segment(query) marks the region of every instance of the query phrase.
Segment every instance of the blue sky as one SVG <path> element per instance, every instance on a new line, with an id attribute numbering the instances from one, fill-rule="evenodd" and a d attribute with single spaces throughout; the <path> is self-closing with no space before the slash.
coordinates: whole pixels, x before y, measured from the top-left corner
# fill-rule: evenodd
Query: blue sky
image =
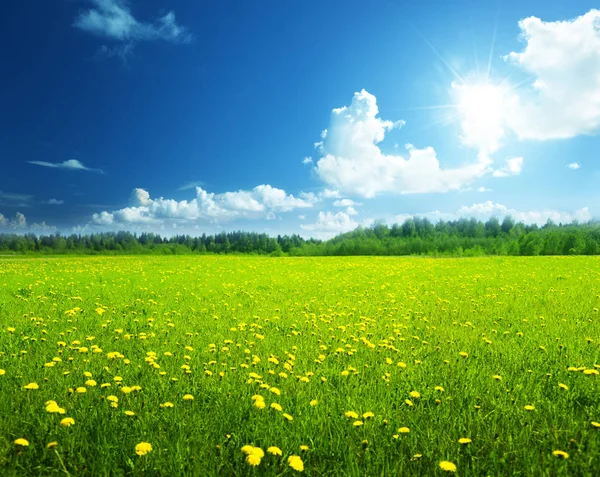
<path id="1" fill-rule="evenodd" d="M 600 148 L 600 14 L 589 1 L 405 2 L 312 1 L 206 2 L 172 1 L 60 0 L 53 2 L 8 2 L 0 34 L 4 45 L 4 80 L 0 95 L 0 231 L 65 233 L 122 230 L 196 234 L 238 229 L 326 238 L 379 219 L 392 223 L 416 214 L 432 220 L 510 215 L 526 222 L 586 220 L 600 216 L 598 152 Z"/>

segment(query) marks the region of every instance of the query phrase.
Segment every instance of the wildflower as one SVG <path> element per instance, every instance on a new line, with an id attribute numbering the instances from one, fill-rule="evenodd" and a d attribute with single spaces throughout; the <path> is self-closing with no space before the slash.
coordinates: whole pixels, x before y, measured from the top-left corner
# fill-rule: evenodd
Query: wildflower
<path id="1" fill-rule="evenodd" d="M 363 421 L 359 420 L 356 420 L 353 424 L 353 426 L 358 427 L 362 426 L 364 424 Z"/>
<path id="2" fill-rule="evenodd" d="M 366 420 L 367 419 L 372 418 L 374 417 L 374 413 L 369 411 L 367 412 L 365 412 L 362 417 Z"/>
<path id="3" fill-rule="evenodd" d="M 567 390 L 569 389 L 567 385 L 563 383 L 559 383 L 558 386 L 562 389 Z"/>
<path id="4" fill-rule="evenodd" d="M 39 386 L 35 381 L 24 386 L 24 389 L 32 390 L 36 390 L 39 389 Z"/>
<path id="5" fill-rule="evenodd" d="M 435 386 L 435 391 L 442 392 L 444 392 L 445 391 L 443 387 L 439 386 Z"/>
<path id="6" fill-rule="evenodd" d="M 86 392 L 88 390 L 84 387 L 77 387 L 76 390 L 76 392 L 82 394 Z"/>
<path id="7" fill-rule="evenodd" d="M 141 442 L 135 446 L 135 450 L 137 455 L 141 456 L 145 455 L 153 450 L 151 444 L 146 442 Z"/>
<path id="8" fill-rule="evenodd" d="M 304 465 L 302 460 L 299 456 L 295 455 L 291 455 L 293 456 L 288 457 L 288 463 L 291 468 L 301 473 L 304 469 Z"/>
<path id="9" fill-rule="evenodd" d="M 532 411 L 536 408 L 532 405 L 525 405 L 524 408 L 527 411 Z"/>
<path id="10" fill-rule="evenodd" d="M 187 400 L 189 401 L 194 400 L 194 396 L 190 394 L 187 394 L 183 396 L 183 400 Z"/>
<path id="11" fill-rule="evenodd" d="M 406 405 L 410 407 L 413 406 L 414 406 L 414 404 L 411 400 L 407 399 L 406 398 L 405 403 Z"/>
<path id="12" fill-rule="evenodd" d="M 461 438 L 457 441 L 461 444 L 468 444 L 472 442 L 473 441 L 469 438 Z"/>
<path id="13" fill-rule="evenodd" d="M 274 455 L 277 455 L 282 456 L 282 450 L 279 448 L 275 446 L 272 446 L 267 449 L 267 453 Z"/>
<path id="14" fill-rule="evenodd" d="M 128 410 L 124 412 L 125 415 L 129 416 L 133 416 L 136 414 L 133 411 L 129 410 Z"/>
<path id="15" fill-rule="evenodd" d="M 6 371 L 4 369 L 0 369 L 0 376 L 5 375 Z"/>
<path id="16" fill-rule="evenodd" d="M 410 431 L 411 430 L 407 427 L 402 427 L 398 429 L 398 433 L 409 433 Z"/>
<path id="17" fill-rule="evenodd" d="M 23 438 L 19 438 L 15 440 L 14 443 L 16 445 L 26 447 L 24 446 L 29 446 L 29 442 L 25 439 Z"/>
<path id="18" fill-rule="evenodd" d="M 58 442 L 57 441 L 53 441 L 49 443 L 48 443 L 46 447 L 47 449 L 51 449 L 58 446 Z"/>
<path id="19" fill-rule="evenodd" d="M 280 404 L 276 403 L 271 403 L 270 407 L 275 410 L 281 412 L 282 410 L 282 406 Z"/>
<path id="20" fill-rule="evenodd" d="M 566 459 L 569 457 L 569 454 L 563 451 L 559 450 L 555 450 L 552 454 L 557 457 L 561 458 Z"/>
<path id="21" fill-rule="evenodd" d="M 408 394 L 413 398 L 418 399 L 420 398 L 420 393 L 416 391 L 412 391 Z"/>
<path id="22" fill-rule="evenodd" d="M 309 446 L 305 445 L 301 445 L 300 448 L 303 451 L 307 451 L 309 450 Z"/>
<path id="23" fill-rule="evenodd" d="M 122 393 L 127 394 L 131 393 L 133 389 L 132 388 L 127 386 L 124 386 L 120 389 Z"/>
<path id="24" fill-rule="evenodd" d="M 289 421 L 292 421 L 293 420 L 293 416 L 289 415 L 291 414 L 284 413 L 283 416 L 285 418 Z"/>
<path id="25" fill-rule="evenodd" d="M 501 381 L 502 379 L 503 378 L 499 375 L 494 375 L 493 378 L 494 380 Z"/>
<path id="26" fill-rule="evenodd" d="M 106 399 L 111 402 L 118 402 L 118 398 L 117 397 L 113 395 L 109 395 Z"/>
<path id="27" fill-rule="evenodd" d="M 592 427 L 596 428 L 600 428 L 600 422 L 592 421 L 591 423 Z"/>
<path id="28" fill-rule="evenodd" d="M 254 406 L 258 409 L 263 409 L 267 406 L 266 405 L 264 401 L 265 400 L 258 399 L 254 401 Z"/>
<path id="29" fill-rule="evenodd" d="M 169 408 L 173 408 L 174 406 L 174 404 L 170 402 L 166 402 L 160 405 L 162 407 Z"/>
<path id="30" fill-rule="evenodd" d="M 91 379 L 90 379 L 85 382 L 85 385 L 89 387 L 93 387 L 97 385 L 96 381 Z"/>
<path id="31" fill-rule="evenodd" d="M 310 406 L 314 406 L 313 407 L 317 405 L 318 404 L 318 400 L 314 399 L 310 401 Z"/>
<path id="32" fill-rule="evenodd" d="M 447 461 L 441 461 L 439 464 L 440 469 L 450 472 L 456 472 L 457 468 L 456 465 L 451 462 Z"/>
<path id="33" fill-rule="evenodd" d="M 60 425 L 64 427 L 68 427 L 76 423 L 74 419 L 70 417 L 66 417 L 60 421 Z"/>
<path id="34" fill-rule="evenodd" d="M 470 355 L 467 354 L 469 353 L 463 352 L 462 351 L 458 353 L 459 355 L 460 356 L 464 358 L 466 358 Z"/>
<path id="35" fill-rule="evenodd" d="M 353 411 L 347 411 L 345 414 L 346 417 L 353 419 L 357 419 L 359 414 Z"/>
<path id="36" fill-rule="evenodd" d="M 259 465 L 261 461 L 261 456 L 260 458 L 257 454 L 251 453 L 252 454 L 248 454 L 246 458 L 246 462 L 251 466 L 257 466 Z"/>
<path id="37" fill-rule="evenodd" d="M 46 404 L 46 411 L 49 413 L 54 413 L 65 414 L 65 409 L 59 407 L 57 403 L 54 401 L 48 401 Z"/>

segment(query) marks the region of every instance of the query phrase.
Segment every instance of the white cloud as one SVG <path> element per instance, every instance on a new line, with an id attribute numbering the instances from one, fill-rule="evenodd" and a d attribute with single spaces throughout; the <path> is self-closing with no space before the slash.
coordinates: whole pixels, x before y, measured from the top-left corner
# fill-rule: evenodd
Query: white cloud
<path id="1" fill-rule="evenodd" d="M 526 44 L 522 52 L 511 52 L 503 58 L 510 64 L 528 77 L 521 88 L 511 88 L 508 83 L 494 84 L 487 80 L 478 80 L 452 85 L 457 101 L 461 125 L 461 139 L 464 144 L 478 149 L 480 153 L 488 155 L 499 149 L 510 133 L 522 140 L 532 139 L 536 140 L 563 139 L 600 132 L 600 10 L 591 10 L 586 14 L 567 21 L 546 22 L 535 16 L 520 20 L 521 38 Z"/>
<path id="2" fill-rule="evenodd" d="M 591 134 L 600 130 L 600 11 L 592 9 L 587 13 L 574 19 L 566 21 L 546 22 L 533 16 L 520 21 L 519 26 L 526 45 L 522 53 L 512 52 L 505 59 L 533 77 L 530 90 L 519 95 L 508 118 L 510 128 L 522 139 L 541 139 L 568 138 L 583 134 Z"/>
<path id="3" fill-rule="evenodd" d="M 300 227 L 305 230 L 313 232 L 316 237 L 323 239 L 330 238 L 338 234 L 354 230 L 359 224 L 352 219 L 349 215 L 343 212 L 338 212 L 334 214 L 331 212 L 326 212 L 320 211 L 316 221 L 314 224 L 301 224 Z"/>
<path id="4" fill-rule="evenodd" d="M 104 226 L 145 225 L 159 226 L 168 223 L 179 222 L 189 225 L 199 222 L 209 222 L 214 223 L 226 221 L 238 218 L 261 218 L 271 220 L 276 218 L 275 212 L 286 212 L 296 209 L 312 207 L 317 198 L 314 194 L 301 194 L 302 197 L 296 197 L 270 185 L 260 185 L 250 190 L 242 190 L 217 194 L 208 192 L 200 187 L 196 187 L 196 197 L 190 200 L 178 200 L 162 198 L 152 199 L 148 191 L 138 188 L 132 191 L 131 206 L 111 212 L 105 211 L 92 215 L 92 224 Z"/>
<path id="5" fill-rule="evenodd" d="M 336 199 L 341 197 L 341 196 L 338 190 L 333 190 L 325 188 L 320 194 L 321 197 L 325 199 L 331 199 L 335 198 Z"/>
<path id="6" fill-rule="evenodd" d="M 519 175 L 521 173 L 523 164 L 523 157 L 514 157 L 507 160 L 504 168 L 498 169 L 493 172 L 493 177 L 503 178 L 511 176 Z"/>
<path id="7" fill-rule="evenodd" d="M 482 186 L 477 189 L 478 192 L 492 192 L 492 189 L 487 188 L 483 186 Z"/>
<path id="8" fill-rule="evenodd" d="M 52 168 L 57 168 L 75 170 L 81 170 L 103 174 L 104 173 L 101 169 L 89 168 L 87 167 L 79 161 L 74 159 L 70 159 L 61 163 L 55 163 L 43 161 L 27 161 L 31 164 Z"/>
<path id="9" fill-rule="evenodd" d="M 354 209 L 355 208 L 350 206 L 346 208 L 345 213 L 350 216 L 353 216 L 358 214 L 358 212 Z"/>
<path id="10" fill-rule="evenodd" d="M 579 163 L 575 162 L 571 163 L 569 163 L 566 167 L 572 170 L 576 170 L 581 168 L 581 165 Z"/>
<path id="11" fill-rule="evenodd" d="M 334 109 L 331 116 L 330 126 L 318 147 L 322 155 L 315 168 L 319 177 L 329 185 L 346 194 L 371 198 L 382 192 L 411 193 L 444 192 L 460 189 L 489 171 L 490 159 L 482 155 L 477 162 L 450 169 L 442 168 L 433 148 L 418 149 L 411 145 L 407 145 L 408 159 L 398 155 L 385 155 L 377 145 L 384 139 L 387 132 L 404 124 L 402 121 L 395 122 L 379 119 L 376 97 L 364 90 L 354 95 L 351 106 Z"/>
<path id="12" fill-rule="evenodd" d="M 45 222 L 29 224 L 24 214 L 17 212 L 14 219 L 9 219 L 0 213 L 0 232 L 7 232 L 20 234 L 29 232 L 41 234 L 46 233 L 52 233 L 56 231 L 56 227 L 47 225 Z"/>
<path id="13" fill-rule="evenodd" d="M 302 162 L 304 163 L 302 164 L 312 164 L 313 162 L 313 161 L 312 157 L 305 157 Z"/>
<path id="14" fill-rule="evenodd" d="M 587 207 L 571 212 L 548 209 L 534 210 L 520 210 L 508 207 L 504 205 L 490 201 L 481 203 L 476 203 L 469 206 L 462 206 L 455 212 L 441 212 L 438 210 L 422 214 L 402 214 L 398 215 L 394 218 L 397 223 L 402 223 L 407 219 L 416 216 L 427 218 L 434 223 L 440 220 L 456 220 L 460 218 L 474 218 L 484 221 L 493 216 L 501 219 L 509 215 L 518 222 L 523 222 L 527 224 L 534 224 L 543 225 L 549 219 L 557 223 L 570 223 L 574 220 L 581 222 L 586 222 L 592 219 L 592 215 Z"/>
<path id="15" fill-rule="evenodd" d="M 80 13 L 74 21 L 73 26 L 87 32 L 119 41 L 141 41 L 161 39 L 167 41 L 178 43 L 189 43 L 192 39 L 192 35 L 183 27 L 177 24 L 175 14 L 171 11 L 151 23 L 138 21 L 132 14 L 125 1 L 117 0 L 91 0 L 96 7 Z"/>
<path id="16" fill-rule="evenodd" d="M 524 211 L 509 208 L 501 204 L 488 201 L 487 202 L 476 204 L 469 206 L 462 206 L 457 212 L 458 217 L 473 217 L 481 219 L 486 219 L 492 216 L 501 217 L 512 216 L 517 222 L 521 221 L 528 223 L 544 224 L 549 218 L 557 223 L 569 223 L 575 220 L 582 222 L 586 222 L 592 219 L 591 213 L 587 207 L 571 212 L 558 211 L 549 209 Z"/>
<path id="17" fill-rule="evenodd" d="M 52 198 L 47 201 L 47 204 L 52 205 L 60 205 L 64 204 L 64 200 L 60 200 L 53 198 Z"/>
<path id="18" fill-rule="evenodd" d="M 363 204 L 354 201 L 350 199 L 341 199 L 333 202 L 333 206 L 338 207 L 346 207 L 362 205 Z"/>

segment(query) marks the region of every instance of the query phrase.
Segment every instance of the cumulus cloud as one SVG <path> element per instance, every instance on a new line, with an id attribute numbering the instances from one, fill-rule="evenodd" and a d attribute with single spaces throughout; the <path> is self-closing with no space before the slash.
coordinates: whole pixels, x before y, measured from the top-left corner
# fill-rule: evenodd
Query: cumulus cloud
<path id="1" fill-rule="evenodd" d="M 321 197 L 325 199 L 336 199 L 341 197 L 341 196 L 338 190 L 333 190 L 325 188 L 320 194 Z"/>
<path id="2" fill-rule="evenodd" d="M 575 162 L 571 163 L 569 163 L 566 167 L 572 170 L 576 170 L 581 168 L 581 165 L 579 163 Z"/>
<path id="3" fill-rule="evenodd" d="M 571 212 L 550 209 L 530 210 L 520 210 L 508 207 L 504 205 L 490 201 L 480 203 L 476 203 L 469 206 L 461 206 L 456 212 L 441 212 L 438 210 L 422 214 L 402 214 L 394 216 L 397 223 L 402 223 L 407 219 L 416 216 L 427 218 L 432 222 L 436 222 L 440 220 L 456 220 L 460 218 L 475 218 L 484 221 L 492 217 L 502 218 L 508 216 L 510 216 L 518 222 L 523 222 L 527 224 L 534 224 L 542 225 L 546 223 L 549 219 L 556 223 L 570 223 L 576 220 L 580 222 L 585 222 L 589 221 L 593 218 L 587 206 Z"/>
<path id="4" fill-rule="evenodd" d="M 522 52 L 510 52 L 505 59 L 533 77 L 530 90 L 518 95 L 512 113 L 508 118 L 511 129 L 522 139 L 536 139 L 540 140 L 573 137 L 578 135 L 594 133 L 600 131 L 600 10 L 593 9 L 585 14 L 574 19 L 566 21 L 546 22 L 533 16 L 520 21 L 521 36 L 527 44 Z"/>
<path id="5" fill-rule="evenodd" d="M 302 164 L 312 164 L 313 162 L 313 161 L 312 157 L 305 157 L 302 162 L 304 163 Z"/>
<path id="6" fill-rule="evenodd" d="M 363 90 L 354 94 L 351 106 L 333 109 L 329 128 L 322 133 L 322 141 L 318 143 L 318 149 L 322 155 L 315 167 L 316 172 L 324 182 L 345 194 L 371 198 L 383 192 L 408 193 L 445 192 L 460 189 L 488 172 L 492 160 L 482 155 L 476 162 L 453 168 L 442 168 L 433 147 L 418 149 L 412 145 L 406 145 L 408 157 L 384 154 L 378 146 L 390 130 L 402 127 L 403 121 L 392 122 L 378 117 L 378 108 L 375 96 Z"/>
<path id="7" fill-rule="evenodd" d="M 514 157 L 507 160 L 505 167 L 498 169 L 493 172 L 493 176 L 496 177 L 501 178 L 518 175 L 521 173 L 523 164 L 523 157 Z"/>
<path id="8" fill-rule="evenodd" d="M 75 18 L 73 26 L 77 28 L 95 35 L 119 41 L 134 41 L 163 40 L 178 43 L 187 43 L 192 40 L 192 36 L 187 29 L 176 22 L 175 14 L 171 11 L 151 22 L 138 21 L 131 12 L 126 2 L 121 0 L 91 0 L 95 7 L 82 12 Z"/>
<path id="9" fill-rule="evenodd" d="M 528 77 L 519 88 L 512 88 L 506 81 L 498 85 L 488 81 L 468 81 L 451 85 L 457 100 L 457 107 L 461 123 L 461 139 L 464 144 L 478 149 L 481 154 L 490 154 L 501 148 L 509 135 L 522 140 L 536 140 L 565 139 L 600 132 L 600 11 L 594 9 L 572 20 L 549 22 L 533 16 L 520 21 L 521 38 L 525 44 L 521 52 L 511 52 L 504 57 L 505 61 Z"/>
<path id="10" fill-rule="evenodd" d="M 325 212 L 321 211 L 318 215 L 316 222 L 312 224 L 301 224 L 300 227 L 305 230 L 312 232 L 317 238 L 325 239 L 330 238 L 338 234 L 354 230 L 359 224 L 352 219 L 347 213 L 342 212 L 338 212 L 334 214 L 331 212 Z"/>
<path id="11" fill-rule="evenodd" d="M 341 199 L 333 202 L 333 206 L 338 207 L 346 207 L 362 205 L 363 204 L 354 201 L 350 199 Z"/>
<path id="12" fill-rule="evenodd" d="M 168 222 L 174 223 L 178 221 L 188 225 L 200 222 L 218 223 L 238 218 L 255 218 L 274 219 L 276 213 L 287 212 L 295 209 L 308 208 L 312 207 L 317 198 L 314 194 L 304 194 L 299 198 L 282 190 L 268 185 L 260 185 L 250 190 L 242 190 L 217 194 L 208 192 L 200 187 L 196 187 L 196 195 L 192 200 L 178 200 L 162 198 L 153 199 L 146 190 L 138 188 L 133 190 L 131 198 L 131 206 L 111 212 L 107 211 L 93 214 L 92 219 L 93 224 L 104 226 L 133 225 L 163 225 Z"/>
<path id="13" fill-rule="evenodd" d="M 45 167 L 54 168 L 74 170 L 80 170 L 99 173 L 101 174 L 105 173 L 101 169 L 91 168 L 87 167 L 79 161 L 74 159 L 72 159 L 60 163 L 56 163 L 43 161 L 27 161 L 31 164 L 37 165 Z"/>
<path id="14" fill-rule="evenodd" d="M 47 225 L 45 222 L 29 224 L 24 214 L 17 212 L 13 220 L 0 213 L 0 232 L 18 233 L 18 234 L 30 232 L 39 234 L 48 233 L 52 233 L 56 231 L 56 227 Z"/>

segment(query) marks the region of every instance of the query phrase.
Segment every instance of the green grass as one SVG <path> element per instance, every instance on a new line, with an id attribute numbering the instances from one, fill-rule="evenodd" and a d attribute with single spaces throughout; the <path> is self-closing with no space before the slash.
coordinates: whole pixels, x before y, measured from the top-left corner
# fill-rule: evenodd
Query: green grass
<path id="1" fill-rule="evenodd" d="M 600 376 L 591 373 L 600 367 L 600 259 L 577 257 L 445 259 L 398 258 L 270 258 L 206 257 L 136 257 L 0 259 L 0 368 L 6 372 L 0 376 L 0 475 L 17 475 L 299 475 L 287 463 L 287 456 L 300 455 L 306 475 L 447 475 L 438 467 L 441 461 L 453 462 L 460 476 L 515 475 L 558 476 L 597 475 L 600 464 L 600 431 L 591 424 L 600 420 Z M 246 464 L 242 446 L 281 447 L 283 457 L 266 454 L 256 468 Z M 375 413 L 357 428 L 345 412 Z M 48 399 L 65 409 L 64 415 L 45 412 Z M 135 445 L 149 442 L 154 450 L 143 456 L 136 455 Z M 264 397 L 265 409 L 253 407 L 254 394 Z M 71 416 L 76 424 L 65 428 L 58 423 Z M 26 448 L 13 443 L 18 437 L 30 441 Z M 555 449 L 569 453 L 566 460 L 554 456 Z M 124 387 L 141 386 L 141 390 L 123 394 Z M 33 381 L 40 386 L 36 391 L 22 388 Z M 274 401 L 283 407 L 282 413 L 269 407 Z M 117 409 L 105 398 L 118 396 Z M 457 443 L 464 436 L 473 440 L 469 445 Z M 400 434 L 396 431 L 405 425 L 411 432 Z M 96 380 L 97 386 L 84 385 L 88 379 Z M 112 351 L 124 356 L 110 360 Z M 194 401 L 182 399 L 192 393 Z"/>

